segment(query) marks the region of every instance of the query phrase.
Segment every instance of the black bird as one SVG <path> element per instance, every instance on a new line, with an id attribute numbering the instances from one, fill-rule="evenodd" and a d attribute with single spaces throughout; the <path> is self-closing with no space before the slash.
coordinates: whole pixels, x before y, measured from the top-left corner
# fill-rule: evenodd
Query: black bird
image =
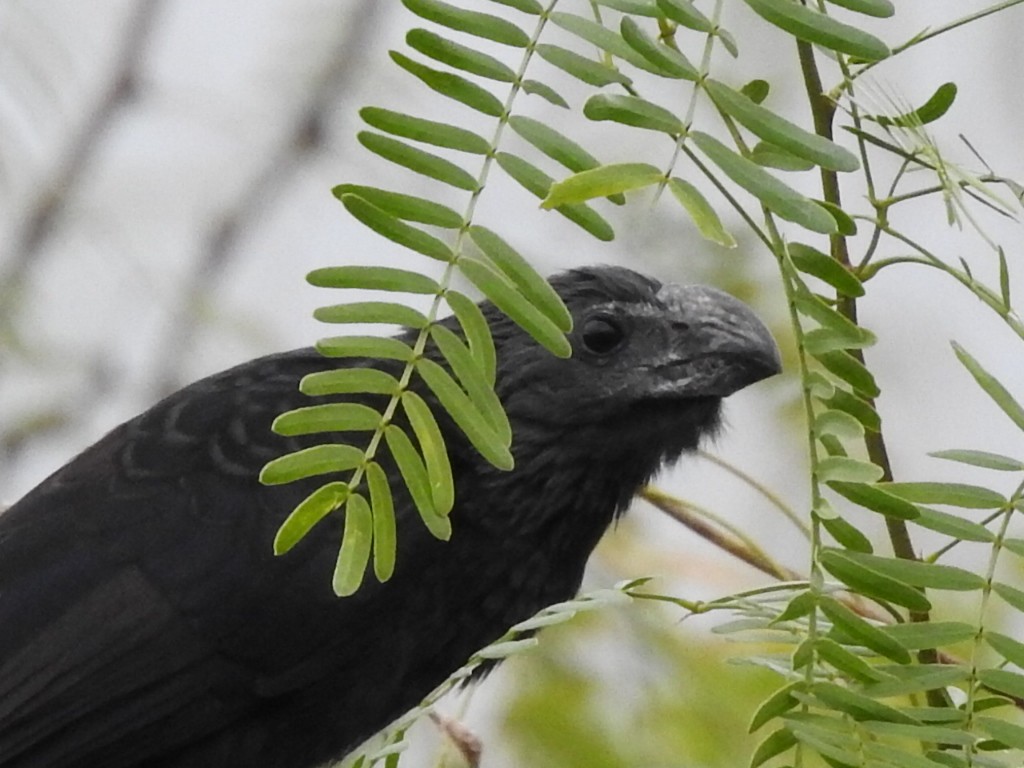
<path id="1" fill-rule="evenodd" d="M 340 521 L 329 517 L 285 557 L 271 554 L 275 530 L 315 481 L 265 488 L 256 480 L 263 463 L 304 443 L 271 434 L 270 421 L 285 410 L 317 402 L 297 392 L 300 377 L 329 365 L 352 365 L 354 361 L 328 361 L 309 348 L 261 358 L 190 385 L 104 436 L 0 516 L 0 768 L 312 768 L 338 758 L 409 709 L 481 647 L 544 606 L 573 597 L 597 540 L 651 475 L 718 427 L 721 398 L 779 371 L 778 351 L 769 333 L 743 303 L 713 288 L 663 284 L 623 268 L 593 268 L 567 272 L 551 281 L 574 316 L 571 359 L 558 359 L 537 345 L 486 301 L 482 307 L 493 331 L 498 355 L 497 390 L 513 425 L 515 470 L 500 472 L 483 461 L 437 407 L 457 486 L 452 539 L 444 543 L 428 534 L 397 479 L 398 563 L 392 580 L 380 585 L 371 576 L 353 597 L 335 598 L 330 583 L 340 536 Z M 433 405 L 426 387 L 415 380 L 412 386 Z M 391 371 L 398 363 L 373 362 Z"/>

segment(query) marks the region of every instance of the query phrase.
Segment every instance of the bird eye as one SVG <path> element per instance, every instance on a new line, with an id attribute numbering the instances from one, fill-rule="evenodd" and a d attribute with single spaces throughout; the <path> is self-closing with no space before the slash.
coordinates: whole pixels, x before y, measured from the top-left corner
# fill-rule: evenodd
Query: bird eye
<path id="1" fill-rule="evenodd" d="M 590 352 L 601 355 L 607 354 L 618 348 L 625 339 L 625 332 L 620 322 L 610 317 L 601 315 L 588 318 L 584 321 L 581 331 L 581 340 L 585 348 Z"/>

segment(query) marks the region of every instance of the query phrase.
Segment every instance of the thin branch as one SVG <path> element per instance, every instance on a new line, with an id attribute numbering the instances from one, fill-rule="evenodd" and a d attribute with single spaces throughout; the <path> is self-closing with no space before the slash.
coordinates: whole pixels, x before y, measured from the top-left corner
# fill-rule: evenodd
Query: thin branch
<path id="1" fill-rule="evenodd" d="M 695 506 L 649 485 L 640 492 L 640 497 L 719 548 L 768 575 L 781 580 L 794 580 L 799 578 L 794 572 L 776 563 L 749 539 L 724 531 L 708 522 L 706 511 L 698 511 Z"/>
<path id="2" fill-rule="evenodd" d="M 734 465 L 718 457 L 703 450 L 698 450 L 697 454 L 735 476 L 760 494 L 782 513 L 792 524 L 798 528 L 805 537 L 810 537 L 810 531 L 808 527 L 795 511 L 767 486 Z"/>
<path id="3" fill-rule="evenodd" d="M 139 88 L 139 66 L 150 43 L 156 20 L 162 11 L 164 0 L 139 0 L 126 23 L 119 54 L 107 86 L 96 102 L 76 135 L 71 138 L 48 179 L 41 183 L 35 197 L 18 219 L 21 223 L 12 236 L 7 255 L 0 260 L 0 318 L 8 315 L 29 271 L 56 224 L 66 212 L 68 202 L 80 184 L 85 172 L 101 149 L 115 119 L 121 110 L 136 98 Z"/>

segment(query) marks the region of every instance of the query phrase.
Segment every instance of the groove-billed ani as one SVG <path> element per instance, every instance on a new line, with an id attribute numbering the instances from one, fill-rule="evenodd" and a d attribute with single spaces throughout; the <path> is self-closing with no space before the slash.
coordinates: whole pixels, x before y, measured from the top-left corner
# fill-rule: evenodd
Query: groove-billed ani
<path id="1" fill-rule="evenodd" d="M 554 358 L 485 302 L 498 353 L 497 390 L 513 424 L 515 470 L 499 472 L 477 456 L 440 407 L 435 407 L 451 456 L 457 494 L 453 539 L 445 544 L 428 534 L 396 478 L 397 569 L 387 584 L 369 579 L 353 597 L 338 599 L 330 589 L 341 521 L 326 520 L 285 557 L 271 554 L 275 530 L 315 481 L 263 488 L 256 478 L 264 462 L 308 443 L 271 434 L 269 424 L 282 411 L 316 402 L 296 390 L 301 376 L 329 365 L 356 365 L 302 350 L 257 359 L 184 388 L 106 435 L 0 516 L 0 767 L 5 768 L 312 768 L 342 755 L 412 706 L 478 649 L 545 605 L 574 596 L 589 555 L 606 528 L 650 475 L 717 427 L 721 398 L 780 370 L 777 348 L 765 328 L 742 303 L 712 288 L 664 285 L 623 268 L 594 268 L 566 273 L 551 281 L 573 314 L 572 359 Z M 436 406 L 425 386 L 414 380 L 412 387 Z M 375 361 L 373 365 L 395 371 L 399 363 Z M 359 445 L 360 435 L 337 436 Z M 380 407 L 379 397 L 358 398 Z"/>

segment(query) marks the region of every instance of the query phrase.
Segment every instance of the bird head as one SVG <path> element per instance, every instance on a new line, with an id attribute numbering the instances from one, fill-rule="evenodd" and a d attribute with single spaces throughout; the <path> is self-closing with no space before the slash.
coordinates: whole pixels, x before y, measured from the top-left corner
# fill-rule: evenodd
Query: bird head
<path id="1" fill-rule="evenodd" d="M 510 499 L 542 487 L 545 497 L 578 498 L 580 505 L 603 509 L 600 518 L 623 511 L 635 493 L 666 463 L 695 448 L 719 427 L 722 398 L 781 371 L 779 351 L 769 331 L 745 304 L 720 290 L 704 286 L 665 284 L 619 266 L 571 270 L 550 280 L 572 315 L 571 357 L 561 359 L 544 350 L 488 302 L 482 306 L 493 331 L 498 357 L 496 389 L 513 426 L 514 477 L 508 477 Z"/>
<path id="2" fill-rule="evenodd" d="M 507 338 L 518 334 L 510 323 L 493 323 L 500 356 L 498 389 L 511 418 L 573 429 L 598 424 L 608 425 L 649 412 L 672 423 L 672 414 L 701 413 L 714 423 L 720 399 L 781 371 L 778 348 L 766 327 L 745 304 L 718 289 L 699 285 L 664 284 L 622 267 L 602 267 L 574 270 L 555 277 L 551 282 L 571 312 L 574 325 L 569 337 L 573 355 L 567 359 L 557 359 L 523 340 Z"/>

